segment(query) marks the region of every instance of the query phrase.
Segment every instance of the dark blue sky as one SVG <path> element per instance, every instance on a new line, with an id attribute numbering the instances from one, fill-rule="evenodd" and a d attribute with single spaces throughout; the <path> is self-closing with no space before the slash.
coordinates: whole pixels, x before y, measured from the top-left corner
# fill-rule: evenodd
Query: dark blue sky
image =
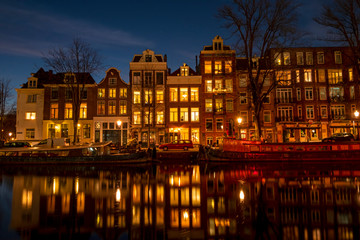
<path id="1" fill-rule="evenodd" d="M 199 54 L 203 46 L 211 44 L 212 39 L 218 34 L 225 39 L 225 44 L 231 45 L 229 32 L 222 27 L 223 22 L 215 17 L 218 8 L 231 0 L 159 0 L 155 1 L 141 0 L 122 1 L 118 0 L 111 1 L 75 0 L 0 0 L 0 78 L 10 79 L 14 88 L 19 88 L 22 83 L 26 82 L 31 73 L 44 66 L 42 59 L 42 53 L 46 53 L 50 48 L 68 46 L 74 37 L 79 37 L 90 43 L 103 57 L 105 68 L 100 74 L 94 75 L 95 80 L 99 82 L 109 67 L 115 67 L 121 71 L 121 77 L 128 82 L 129 64 L 134 54 L 141 54 L 144 49 L 153 49 L 156 54 L 167 54 L 169 67 L 173 70 L 177 69 L 181 64 L 186 63 L 194 69 L 195 61 L 195 56 Z M 312 21 L 312 17 L 320 12 L 320 6 L 327 0 L 301 0 L 302 6 L 299 10 L 300 16 L 300 25 L 302 29 L 317 35 L 324 31 Z M 309 35 L 309 45 L 316 45 L 310 41 L 312 40 Z"/>

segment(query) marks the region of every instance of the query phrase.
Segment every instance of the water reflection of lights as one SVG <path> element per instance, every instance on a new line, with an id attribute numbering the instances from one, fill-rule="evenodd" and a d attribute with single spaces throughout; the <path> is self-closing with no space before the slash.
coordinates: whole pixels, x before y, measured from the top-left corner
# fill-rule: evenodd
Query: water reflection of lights
<path id="1" fill-rule="evenodd" d="M 173 187 L 174 183 L 174 177 L 175 176 L 171 175 L 170 179 L 170 183 Z"/>
<path id="2" fill-rule="evenodd" d="M 79 192 L 79 178 L 76 178 L 75 181 L 75 193 L 78 194 Z"/>
<path id="3" fill-rule="evenodd" d="M 245 195 L 243 190 L 240 190 L 239 196 L 240 202 L 244 202 L 245 196 Z"/>
<path id="4" fill-rule="evenodd" d="M 120 202 L 121 197 L 121 193 L 119 187 L 116 191 L 116 202 Z"/>
<path id="5" fill-rule="evenodd" d="M 183 217 L 186 221 L 189 217 L 189 215 L 188 210 L 185 210 L 183 214 Z"/>
<path id="6" fill-rule="evenodd" d="M 56 180 L 54 177 L 53 182 L 53 194 L 57 193 L 56 192 L 56 187 L 57 183 L 56 185 Z"/>

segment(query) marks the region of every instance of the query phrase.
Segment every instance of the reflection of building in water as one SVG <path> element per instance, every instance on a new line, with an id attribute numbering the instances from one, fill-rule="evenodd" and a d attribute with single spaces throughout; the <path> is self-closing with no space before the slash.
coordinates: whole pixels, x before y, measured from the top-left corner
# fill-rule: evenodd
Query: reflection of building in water
<path id="1" fill-rule="evenodd" d="M 36 176 L 14 176 L 11 227 L 19 232 L 23 239 L 53 238 L 57 239 L 87 237 L 94 233 L 105 239 L 116 239 L 122 236 L 134 239 L 176 239 L 181 238 L 202 239 L 206 238 L 223 239 L 239 238 L 252 239 L 256 238 L 256 234 L 278 239 L 359 239 L 360 201 L 360 171 L 266 171 L 200 168 L 199 166 L 164 166 L 154 168 L 134 169 L 119 171 L 98 171 L 90 177 Z"/>

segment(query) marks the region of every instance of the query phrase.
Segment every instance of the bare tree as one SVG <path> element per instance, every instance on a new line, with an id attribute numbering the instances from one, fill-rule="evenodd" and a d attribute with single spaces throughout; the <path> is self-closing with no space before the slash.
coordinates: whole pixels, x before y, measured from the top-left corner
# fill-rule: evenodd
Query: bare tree
<path id="1" fill-rule="evenodd" d="M 64 80 L 71 92 L 72 98 L 74 129 L 74 138 L 73 143 L 78 142 L 78 122 L 80 115 L 80 109 L 82 98 L 85 92 L 85 84 L 89 82 L 90 74 L 101 69 L 102 63 L 101 59 L 97 52 L 86 42 L 79 38 L 75 38 L 72 43 L 72 45 L 67 48 L 56 48 L 49 50 L 47 54 L 43 58 L 45 64 L 56 72 L 65 74 Z"/>
<path id="2" fill-rule="evenodd" d="M 0 80 L 0 130 L 1 128 L 0 134 L 1 140 L 5 139 L 5 133 L 4 129 L 6 118 L 7 113 L 15 106 L 15 102 L 11 103 L 11 99 L 13 96 L 12 92 L 13 90 L 10 86 L 10 84 L 11 80 L 2 78 Z"/>
<path id="3" fill-rule="evenodd" d="M 326 39 L 328 41 L 342 43 L 350 47 L 353 55 L 351 58 L 359 74 L 360 72 L 359 64 L 360 56 L 360 0 L 334 0 L 326 5 L 323 5 L 321 15 L 313 19 L 317 22 L 317 23 L 328 28 L 328 35 Z"/>
<path id="4" fill-rule="evenodd" d="M 296 25 L 297 21 L 297 9 L 299 5 L 294 0 L 233 0 L 232 5 L 226 5 L 219 10 L 219 17 L 225 20 L 225 27 L 231 30 L 232 36 L 236 38 L 236 46 L 239 56 L 246 58 L 246 68 L 249 81 L 248 90 L 252 97 L 251 104 L 255 117 L 255 138 L 260 140 L 261 132 L 261 113 L 263 108 L 263 104 L 272 90 L 276 87 L 277 81 L 272 81 L 269 87 L 266 83 L 269 78 L 274 76 L 272 68 L 270 66 L 272 59 L 266 58 L 269 53 L 271 48 L 275 47 L 279 48 L 285 45 L 290 46 L 298 36 L 298 33 Z"/>

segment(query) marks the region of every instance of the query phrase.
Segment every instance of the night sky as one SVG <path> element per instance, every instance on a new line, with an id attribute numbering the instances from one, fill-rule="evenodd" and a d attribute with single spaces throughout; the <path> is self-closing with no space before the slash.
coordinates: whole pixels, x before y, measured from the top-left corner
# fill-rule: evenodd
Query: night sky
<path id="1" fill-rule="evenodd" d="M 195 63 L 195 56 L 199 54 L 204 45 L 210 45 L 213 38 L 218 35 L 224 38 L 226 45 L 232 45 L 229 31 L 223 28 L 223 22 L 215 16 L 219 8 L 231 0 L 161 0 L 151 1 L 147 0 L 115 1 L 51 0 L 0 0 L 0 78 L 11 79 L 13 88 L 19 88 L 21 84 L 26 82 L 31 73 L 36 72 L 41 66 L 45 68 L 42 57 L 50 48 L 70 45 L 74 37 L 81 37 L 103 56 L 105 68 L 99 73 L 94 75 L 95 82 L 99 82 L 105 75 L 105 71 L 110 67 L 114 67 L 121 71 L 120 75 L 127 82 L 129 78 L 129 64 L 134 54 L 140 54 L 147 49 L 154 50 L 156 54 L 167 54 L 168 60 L 168 67 L 173 71 L 185 62 L 194 69 Z M 312 21 L 313 17 L 320 13 L 320 6 L 328 0 L 301 0 L 302 6 L 299 10 L 301 29 L 310 33 L 304 40 L 306 46 L 317 46 L 320 42 L 313 40 L 326 31 Z"/>

